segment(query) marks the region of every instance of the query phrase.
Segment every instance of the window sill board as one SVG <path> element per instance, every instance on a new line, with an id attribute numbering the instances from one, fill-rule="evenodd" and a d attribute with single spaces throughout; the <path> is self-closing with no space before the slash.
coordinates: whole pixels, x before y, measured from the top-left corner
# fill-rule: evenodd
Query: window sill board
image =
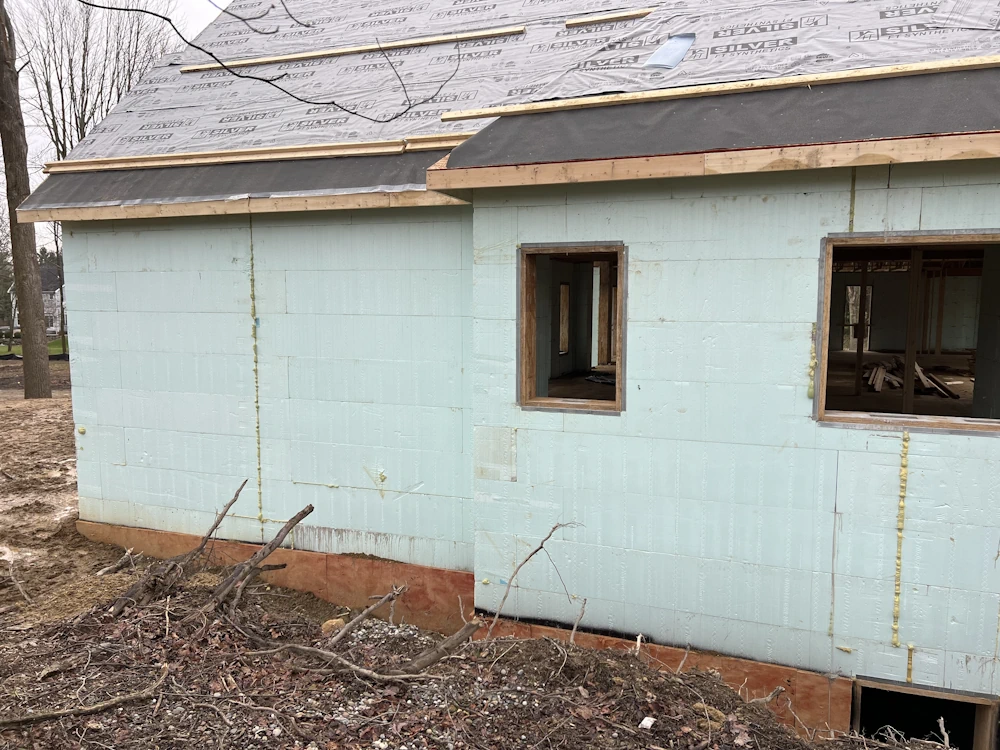
<path id="1" fill-rule="evenodd" d="M 825 413 L 818 418 L 819 424 L 848 425 L 862 428 L 881 429 L 923 429 L 944 430 L 952 432 L 1000 433 L 1000 420 L 977 419 L 958 417 L 948 417 L 925 415 L 906 415 L 843 411 Z"/>
<path id="2" fill-rule="evenodd" d="M 533 399 L 522 401 L 520 405 L 523 410 L 558 411 L 581 413 L 620 414 L 622 410 L 617 401 L 607 401 L 588 399 L 538 397 Z"/>

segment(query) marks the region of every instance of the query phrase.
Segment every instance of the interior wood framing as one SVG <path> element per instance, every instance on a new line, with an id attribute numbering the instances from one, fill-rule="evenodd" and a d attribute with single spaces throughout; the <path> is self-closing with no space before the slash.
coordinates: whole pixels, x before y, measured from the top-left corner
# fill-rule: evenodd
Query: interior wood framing
<path id="1" fill-rule="evenodd" d="M 579 245 L 554 243 L 550 245 L 523 245 L 519 247 L 518 264 L 518 316 L 519 320 L 517 348 L 518 362 L 517 400 L 522 408 L 536 409 L 565 410 L 606 413 L 619 413 L 624 410 L 624 324 L 626 313 L 627 248 L 622 244 L 587 244 Z M 619 291 L 616 304 L 613 348 L 616 355 L 615 369 L 616 377 L 614 400 L 581 399 L 542 397 L 537 395 L 536 378 L 538 357 L 537 346 L 537 277 L 534 259 L 539 255 L 549 255 L 579 258 L 606 255 L 617 254 L 617 287 Z"/>
<path id="2" fill-rule="evenodd" d="M 645 91 L 590 96 L 523 104 L 506 105 L 448 112 L 441 116 L 442 122 L 561 111 L 648 102 L 664 101 L 756 91 L 765 91 L 817 85 L 871 80 L 946 72 L 986 69 L 1000 66 L 1000 55 L 992 55 L 876 67 L 756 80 L 697 85 Z"/>
<path id="3" fill-rule="evenodd" d="M 169 203 L 87 207 L 73 207 L 33 210 L 17 210 L 18 223 L 62 221 L 91 221 L 151 219 L 183 217 L 260 214 L 289 212 L 374 209 L 379 208 L 402 208 L 406 207 L 467 205 L 465 201 L 433 191 L 402 191 L 398 192 L 376 192 L 340 194 L 325 196 L 257 198 Z"/>
<path id="4" fill-rule="evenodd" d="M 341 157 L 347 156 L 391 155 L 405 152 L 450 149 L 458 146 L 475 133 L 463 133 L 414 136 L 402 139 L 382 141 L 289 146 L 164 154 L 72 160 L 46 163 L 42 171 L 49 174 L 114 170 L 162 168 L 180 166 L 214 165 L 218 164 Z"/>
<path id="5" fill-rule="evenodd" d="M 909 414 L 877 413 L 857 411 L 828 411 L 826 407 L 829 361 L 828 345 L 831 327 L 831 304 L 834 249 L 848 247 L 870 248 L 900 246 L 917 248 L 922 263 L 921 247 L 957 245 L 1000 245 L 1000 230 L 981 232 L 953 232 L 904 234 L 864 233 L 826 237 L 821 252 L 821 286 L 819 318 L 815 340 L 817 363 L 814 379 L 814 416 L 819 422 L 871 428 L 940 430 L 952 432 L 1000 432 L 1000 420 L 964 417 Z M 907 319 L 917 321 L 916 331 L 907 330 L 907 371 L 912 374 L 910 348 L 912 342 L 914 361 L 920 334 L 919 318 L 914 311 L 914 297 L 919 311 L 919 292 L 914 293 L 911 279 Z M 912 408 L 913 376 L 909 380 L 910 403 Z"/>
<path id="6" fill-rule="evenodd" d="M 375 52 L 404 48 L 427 46 L 452 42 L 469 41 L 524 33 L 526 29 L 524 24 L 473 31 L 469 31 L 423 37 L 417 37 L 385 42 L 325 49 L 308 52 L 232 60 L 221 64 L 216 62 L 184 66 L 180 68 L 180 73 L 188 73 L 282 63 Z"/>
<path id="7" fill-rule="evenodd" d="M 868 688 L 917 696 L 973 704 L 976 708 L 973 746 L 970 750 L 997 750 L 997 727 L 1000 714 L 1000 697 L 946 689 L 937 689 L 887 680 L 859 677 L 854 680 L 852 703 L 852 732 L 859 733 L 861 729 L 861 710 L 863 689 Z"/>
<path id="8" fill-rule="evenodd" d="M 482 188 L 567 184 L 749 173 L 756 173 L 891 164 L 998 158 L 1000 154 L 1000 132 L 993 132 L 943 135 L 699 153 L 501 166 L 489 166 L 448 169 L 443 159 L 427 170 L 427 188 L 445 192 Z"/>

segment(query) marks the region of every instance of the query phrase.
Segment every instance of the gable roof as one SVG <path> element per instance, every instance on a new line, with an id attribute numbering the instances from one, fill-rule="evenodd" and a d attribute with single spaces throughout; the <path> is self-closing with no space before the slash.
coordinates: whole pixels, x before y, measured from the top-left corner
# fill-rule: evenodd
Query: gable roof
<path id="1" fill-rule="evenodd" d="M 662 0 L 636 9 L 616 0 L 349 0 L 332 5 L 326 0 L 287 0 L 288 11 L 257 0 L 238 0 L 194 41 L 232 67 L 227 71 L 202 52 L 189 49 L 164 58 L 55 171 L 141 170 L 154 166 L 306 158 L 344 153 L 402 154 L 423 141 L 422 149 L 450 148 L 490 124 L 495 108 L 621 92 L 644 92 L 737 81 L 750 81 L 982 56 L 998 50 L 1000 15 L 962 0 Z M 500 122 L 459 149 L 467 164 L 594 158 L 622 146 L 652 154 L 753 146 L 762 136 L 774 143 L 806 143 L 830 140 L 831 121 L 819 119 L 823 108 L 839 107 L 852 137 L 864 135 L 868 123 L 888 131 L 907 120 L 904 106 L 892 122 L 876 122 L 884 112 L 871 86 L 798 109 L 803 95 L 732 94 L 710 103 L 677 101 L 648 107 L 650 119 L 636 108 L 605 108 L 597 115 L 571 112 L 545 121 L 549 135 L 536 142 L 527 120 Z M 338 161 L 353 176 L 309 185 L 312 192 L 379 191 L 414 190 L 411 159 L 393 176 L 387 158 L 366 168 Z M 202 191 L 194 180 L 175 195 L 102 194 L 101 205 L 133 201 L 208 200 L 272 192 L 238 179 L 225 190 Z M 22 207 L 26 210 L 89 205 L 79 179 L 71 186 L 56 174 Z M 667 43 L 682 46 L 683 61 L 674 68 L 647 67 L 648 58 Z M 924 117 L 918 132 L 965 132 L 963 124 L 949 121 L 950 104 L 939 117 Z M 919 99 L 923 83 L 916 79 L 893 87 L 895 97 Z M 570 140 L 581 148 L 569 153 L 558 132 L 568 122 L 580 123 Z M 278 185 L 294 184 L 295 165 L 271 169 Z M 519 154 L 502 157 L 495 154 L 500 131 Z M 752 110 L 760 128 L 778 131 L 758 134 L 739 123 Z M 607 137 L 621 125 L 629 127 L 629 140 Z M 991 72 L 961 80 L 997 82 Z M 682 136 L 683 146 L 663 143 L 669 133 Z M 979 128 L 991 112 L 965 118 Z M 700 118 L 716 128 L 688 129 Z M 470 158 L 482 144 L 490 156 Z M 782 119 L 791 122 L 791 133 L 781 134 Z M 781 116 L 767 117 L 768 105 Z"/>

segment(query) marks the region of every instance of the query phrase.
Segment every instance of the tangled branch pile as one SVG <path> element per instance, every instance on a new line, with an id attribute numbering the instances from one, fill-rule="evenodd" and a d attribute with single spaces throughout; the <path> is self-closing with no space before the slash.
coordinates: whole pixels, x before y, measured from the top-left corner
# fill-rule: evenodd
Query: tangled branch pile
<path id="1" fill-rule="evenodd" d="M 263 563 L 294 525 L 312 510 L 308 506 L 247 561 L 221 572 L 205 570 L 205 550 L 222 514 L 195 552 L 148 566 L 125 594 L 82 615 L 27 632 L 0 628 L 0 747 L 78 747 L 91 745 L 119 748 L 263 747 L 342 748 L 626 748 L 694 750 L 806 750 L 813 746 L 778 723 L 763 701 L 747 702 L 713 675 L 702 673 L 673 674 L 656 671 L 634 653 L 589 650 L 553 640 L 471 639 L 483 626 L 477 618 L 446 639 L 391 620 L 391 604 L 407 593 L 405 584 L 372 598 L 372 604 L 333 630 L 264 605 L 270 597 L 287 596 L 254 579 L 268 567 Z M 847 738 L 825 747 L 860 748 Z M 389 623 L 373 617 L 390 609 Z"/>

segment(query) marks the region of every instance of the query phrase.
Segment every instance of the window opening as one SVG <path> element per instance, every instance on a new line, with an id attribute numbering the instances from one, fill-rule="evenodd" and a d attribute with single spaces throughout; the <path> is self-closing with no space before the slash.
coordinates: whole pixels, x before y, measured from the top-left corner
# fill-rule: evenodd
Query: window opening
<path id="1" fill-rule="evenodd" d="M 830 263 L 826 373 L 823 416 L 838 412 L 1000 419 L 1000 247 L 958 244 L 917 246 L 834 246 Z"/>
<path id="2" fill-rule="evenodd" d="M 621 365 L 623 304 L 618 289 L 623 285 L 625 253 L 622 245 L 521 247 L 521 326 L 520 401 L 522 405 L 541 408 L 575 408 L 589 410 L 620 411 L 622 402 L 622 369 Z"/>

